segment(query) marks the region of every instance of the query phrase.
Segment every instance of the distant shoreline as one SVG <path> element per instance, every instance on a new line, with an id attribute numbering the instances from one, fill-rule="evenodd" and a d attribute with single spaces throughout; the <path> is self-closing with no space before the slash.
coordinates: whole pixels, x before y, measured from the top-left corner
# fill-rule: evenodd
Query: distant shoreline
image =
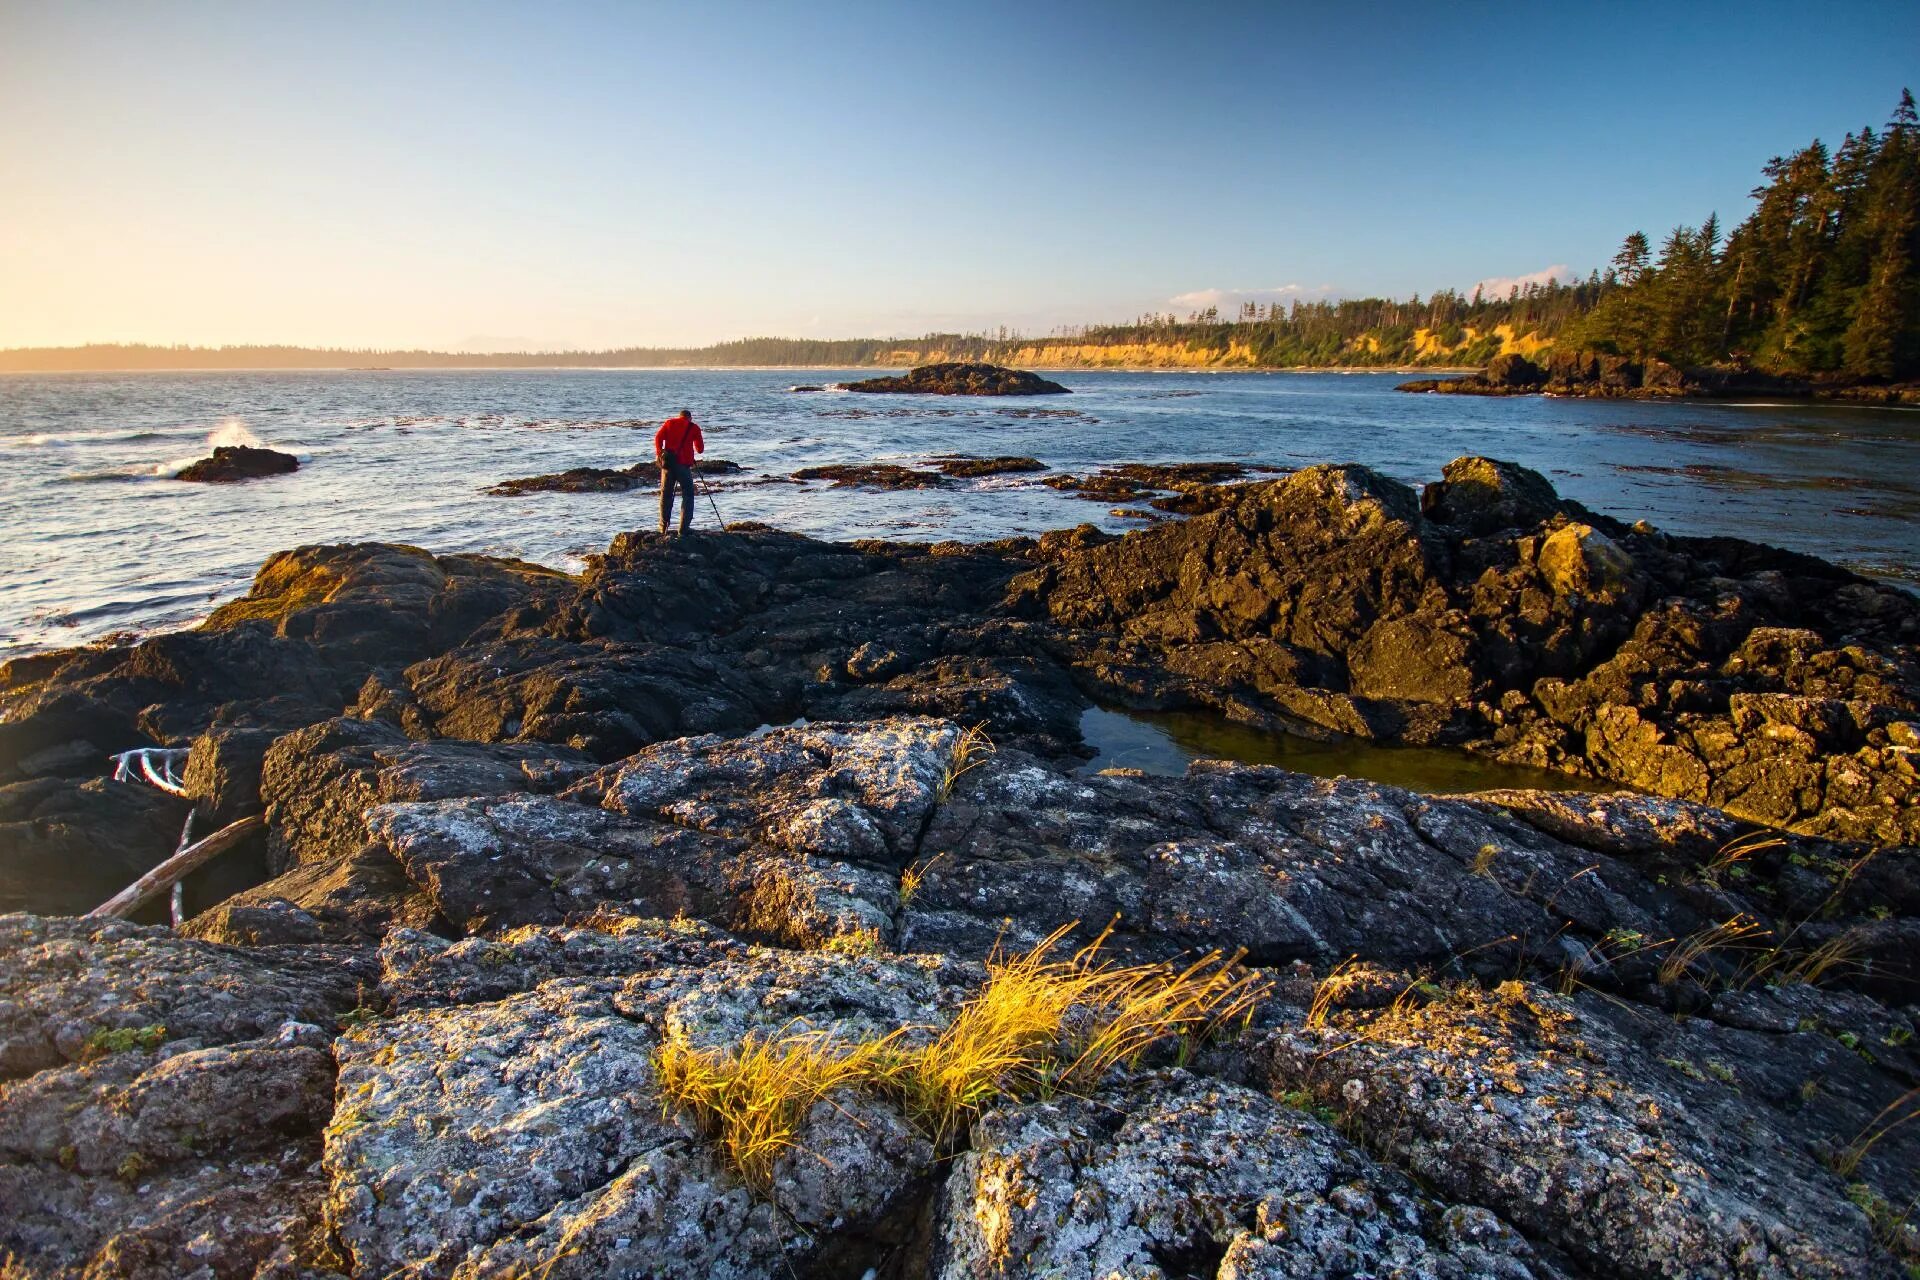
<path id="1" fill-rule="evenodd" d="M 801 364 L 759 365 L 729 364 L 703 365 L 502 364 L 355 366 L 348 365 L 118 366 L 38 368 L 0 368 L 0 377 L 101 374 L 297 373 L 538 372 L 802 372 L 899 369 L 900 365 Z M 1480 366 L 1395 365 L 1389 366 L 1197 366 L 1055 364 L 1035 363 L 1018 366 L 1033 371 L 1074 373 L 1079 372 L 1217 374 L 1417 374 L 1460 375 L 1480 372 Z"/>

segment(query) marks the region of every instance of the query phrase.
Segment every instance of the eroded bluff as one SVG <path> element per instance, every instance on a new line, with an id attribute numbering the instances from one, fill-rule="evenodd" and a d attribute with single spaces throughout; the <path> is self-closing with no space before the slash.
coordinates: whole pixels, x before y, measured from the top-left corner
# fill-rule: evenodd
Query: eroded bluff
<path id="1" fill-rule="evenodd" d="M 412 740 L 348 719 L 295 735 L 328 804 L 268 809 L 279 879 L 174 931 L 115 922 L 0 916 L 0 1243 L 16 1276 L 234 1277 L 987 1276 L 1897 1276 L 1919 1246 L 1900 1211 L 1920 1163 L 1912 1103 L 1920 886 L 1912 854 L 1793 837 L 1741 847 L 1747 825 L 1705 807 L 1641 796 L 1519 792 L 1448 798 L 1215 762 L 1176 778 L 1078 775 L 933 717 L 896 717 L 667 740 L 596 767 L 565 751 Z M 1251 1015 L 1196 1043 L 1159 1045 L 1069 1092 L 1028 1086 L 985 1097 L 960 1133 L 930 1131 L 894 1092 L 849 1082 L 806 1110 L 764 1182 L 748 1181 L 663 1075 L 663 1045 L 723 1051 L 796 1034 L 913 1046 L 941 1033 L 981 993 L 987 956 L 1020 951 L 1074 920 L 1063 953 L 1101 931 L 1116 962 L 1243 948 L 1271 994 Z"/>

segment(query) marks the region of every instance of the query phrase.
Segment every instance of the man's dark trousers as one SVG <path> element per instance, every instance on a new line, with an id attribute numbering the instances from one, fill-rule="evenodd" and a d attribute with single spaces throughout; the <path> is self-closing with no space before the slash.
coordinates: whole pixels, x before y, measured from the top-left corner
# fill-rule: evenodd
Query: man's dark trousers
<path id="1" fill-rule="evenodd" d="M 670 528 L 675 488 L 680 489 L 681 499 L 680 532 L 685 533 L 690 527 L 695 499 L 695 483 L 692 468 L 667 455 L 662 462 L 660 497 L 660 531 L 665 534 Z"/>

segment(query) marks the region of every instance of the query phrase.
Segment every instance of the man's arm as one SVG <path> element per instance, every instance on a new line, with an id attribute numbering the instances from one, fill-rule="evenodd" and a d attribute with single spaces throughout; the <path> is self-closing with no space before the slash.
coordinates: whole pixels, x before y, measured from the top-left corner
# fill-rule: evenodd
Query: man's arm
<path id="1" fill-rule="evenodd" d="M 653 442 L 657 465 L 664 465 L 663 452 L 664 443 L 667 427 L 664 423 L 656 430 Z"/>
<path id="2" fill-rule="evenodd" d="M 704 438 L 700 428 L 697 424 L 690 423 L 690 438 L 696 454 L 704 452 Z"/>

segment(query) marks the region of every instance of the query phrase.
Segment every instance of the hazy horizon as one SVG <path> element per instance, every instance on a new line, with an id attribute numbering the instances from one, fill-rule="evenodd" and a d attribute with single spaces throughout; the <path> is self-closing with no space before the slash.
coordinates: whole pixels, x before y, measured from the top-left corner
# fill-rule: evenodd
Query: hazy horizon
<path id="1" fill-rule="evenodd" d="M 1390 5 L 1332 14 L 1272 4 L 1171 13 L 1150 5 L 978 6 L 961 15 L 846 4 L 806 13 L 750 4 L 679 10 L 608 7 L 151 5 L 0 6 L 0 301 L 0 348 L 126 343 L 504 353 L 702 347 L 748 336 L 868 338 L 1122 322 L 1141 313 L 1325 297 L 1406 295 L 1576 274 L 1604 264 L 1626 232 L 1743 215 L 1766 157 L 1884 120 L 1902 85 L 1920 81 L 1920 7 L 1890 3 L 1610 8 L 1598 16 L 1488 6 L 1469 15 Z"/>

